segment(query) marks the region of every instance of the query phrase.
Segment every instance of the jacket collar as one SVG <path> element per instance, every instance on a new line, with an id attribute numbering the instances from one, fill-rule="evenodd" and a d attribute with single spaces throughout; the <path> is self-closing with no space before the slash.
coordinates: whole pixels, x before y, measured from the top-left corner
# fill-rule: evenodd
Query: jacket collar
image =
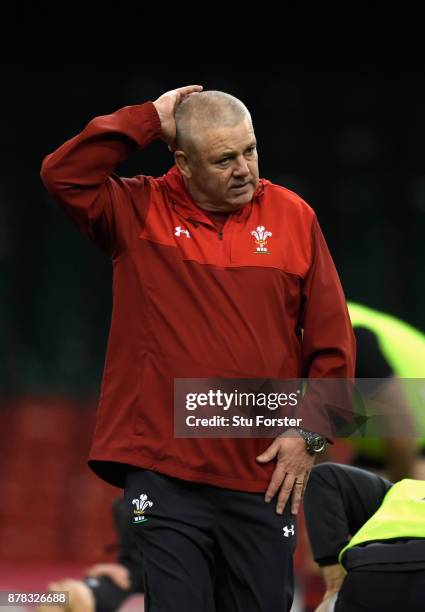
<path id="1" fill-rule="evenodd" d="M 197 205 L 188 192 L 185 186 L 183 178 L 178 168 L 174 165 L 163 178 L 164 182 L 172 207 L 181 215 L 186 219 L 197 221 L 211 225 L 212 222 L 204 211 Z M 264 179 L 260 179 L 251 202 L 232 214 L 232 218 L 238 222 L 243 221 L 249 217 L 253 204 L 263 196 L 265 186 L 270 182 Z"/>

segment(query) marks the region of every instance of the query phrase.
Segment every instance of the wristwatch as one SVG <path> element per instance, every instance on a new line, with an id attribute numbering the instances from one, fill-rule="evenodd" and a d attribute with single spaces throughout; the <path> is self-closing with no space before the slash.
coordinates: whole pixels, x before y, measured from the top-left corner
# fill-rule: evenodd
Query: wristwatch
<path id="1" fill-rule="evenodd" d="M 314 455 L 318 453 L 322 452 L 326 449 L 327 442 L 326 438 L 321 435 L 317 433 L 305 430 L 301 428 L 296 428 L 305 442 L 307 451 L 310 455 Z"/>

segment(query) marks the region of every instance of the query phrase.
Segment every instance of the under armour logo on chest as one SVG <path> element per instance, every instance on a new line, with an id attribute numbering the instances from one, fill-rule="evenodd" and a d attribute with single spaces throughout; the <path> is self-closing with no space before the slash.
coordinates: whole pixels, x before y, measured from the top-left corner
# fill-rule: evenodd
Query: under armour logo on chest
<path id="1" fill-rule="evenodd" d="M 187 238 L 189 238 L 191 237 L 189 231 L 189 230 L 181 228 L 180 226 L 176 226 L 175 229 L 174 235 L 179 236 L 182 234 L 185 234 Z"/>

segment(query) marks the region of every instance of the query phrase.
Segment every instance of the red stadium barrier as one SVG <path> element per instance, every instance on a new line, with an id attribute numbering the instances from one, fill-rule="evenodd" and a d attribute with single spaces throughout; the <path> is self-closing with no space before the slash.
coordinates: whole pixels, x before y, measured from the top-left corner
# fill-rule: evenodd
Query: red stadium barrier
<path id="1" fill-rule="evenodd" d="M 86 463 L 91 437 L 94 427 L 95 405 L 50 397 L 46 398 L 25 398 L 0 406 L 0 446 L 2 450 L 2 460 L 0 464 L 0 483 L 2 494 L 2 502 L 0 508 L 0 558 L 2 562 L 45 562 L 60 561 L 89 563 L 103 559 L 113 559 L 113 553 L 105 554 L 105 545 L 116 542 L 111 511 L 111 501 L 122 492 L 103 482 L 91 473 Z"/>

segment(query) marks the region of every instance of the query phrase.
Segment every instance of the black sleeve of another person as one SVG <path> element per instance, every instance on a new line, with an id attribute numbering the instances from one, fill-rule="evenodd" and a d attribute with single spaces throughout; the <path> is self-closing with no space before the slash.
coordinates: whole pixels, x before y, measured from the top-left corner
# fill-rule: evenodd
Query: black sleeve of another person
<path id="1" fill-rule="evenodd" d="M 314 558 L 319 565 L 331 565 L 337 563 L 339 553 L 349 540 L 368 519 L 377 511 L 385 495 L 392 486 L 390 482 L 376 475 L 355 467 L 330 463 L 322 463 L 314 467 L 311 473 L 305 493 L 304 506 L 307 528 Z"/>
<path id="2" fill-rule="evenodd" d="M 130 518 L 125 511 L 124 499 L 116 499 L 113 506 L 115 524 L 119 539 L 119 553 L 116 562 L 128 568 L 130 579 L 130 588 L 126 590 L 122 589 L 113 583 L 111 579 L 105 576 L 97 579 L 86 578 L 85 581 L 92 590 L 95 600 L 95 606 L 96 612 L 113 612 L 121 606 L 125 599 L 134 594 L 144 592 L 143 581 L 142 558 L 133 537 L 131 527 Z"/>

